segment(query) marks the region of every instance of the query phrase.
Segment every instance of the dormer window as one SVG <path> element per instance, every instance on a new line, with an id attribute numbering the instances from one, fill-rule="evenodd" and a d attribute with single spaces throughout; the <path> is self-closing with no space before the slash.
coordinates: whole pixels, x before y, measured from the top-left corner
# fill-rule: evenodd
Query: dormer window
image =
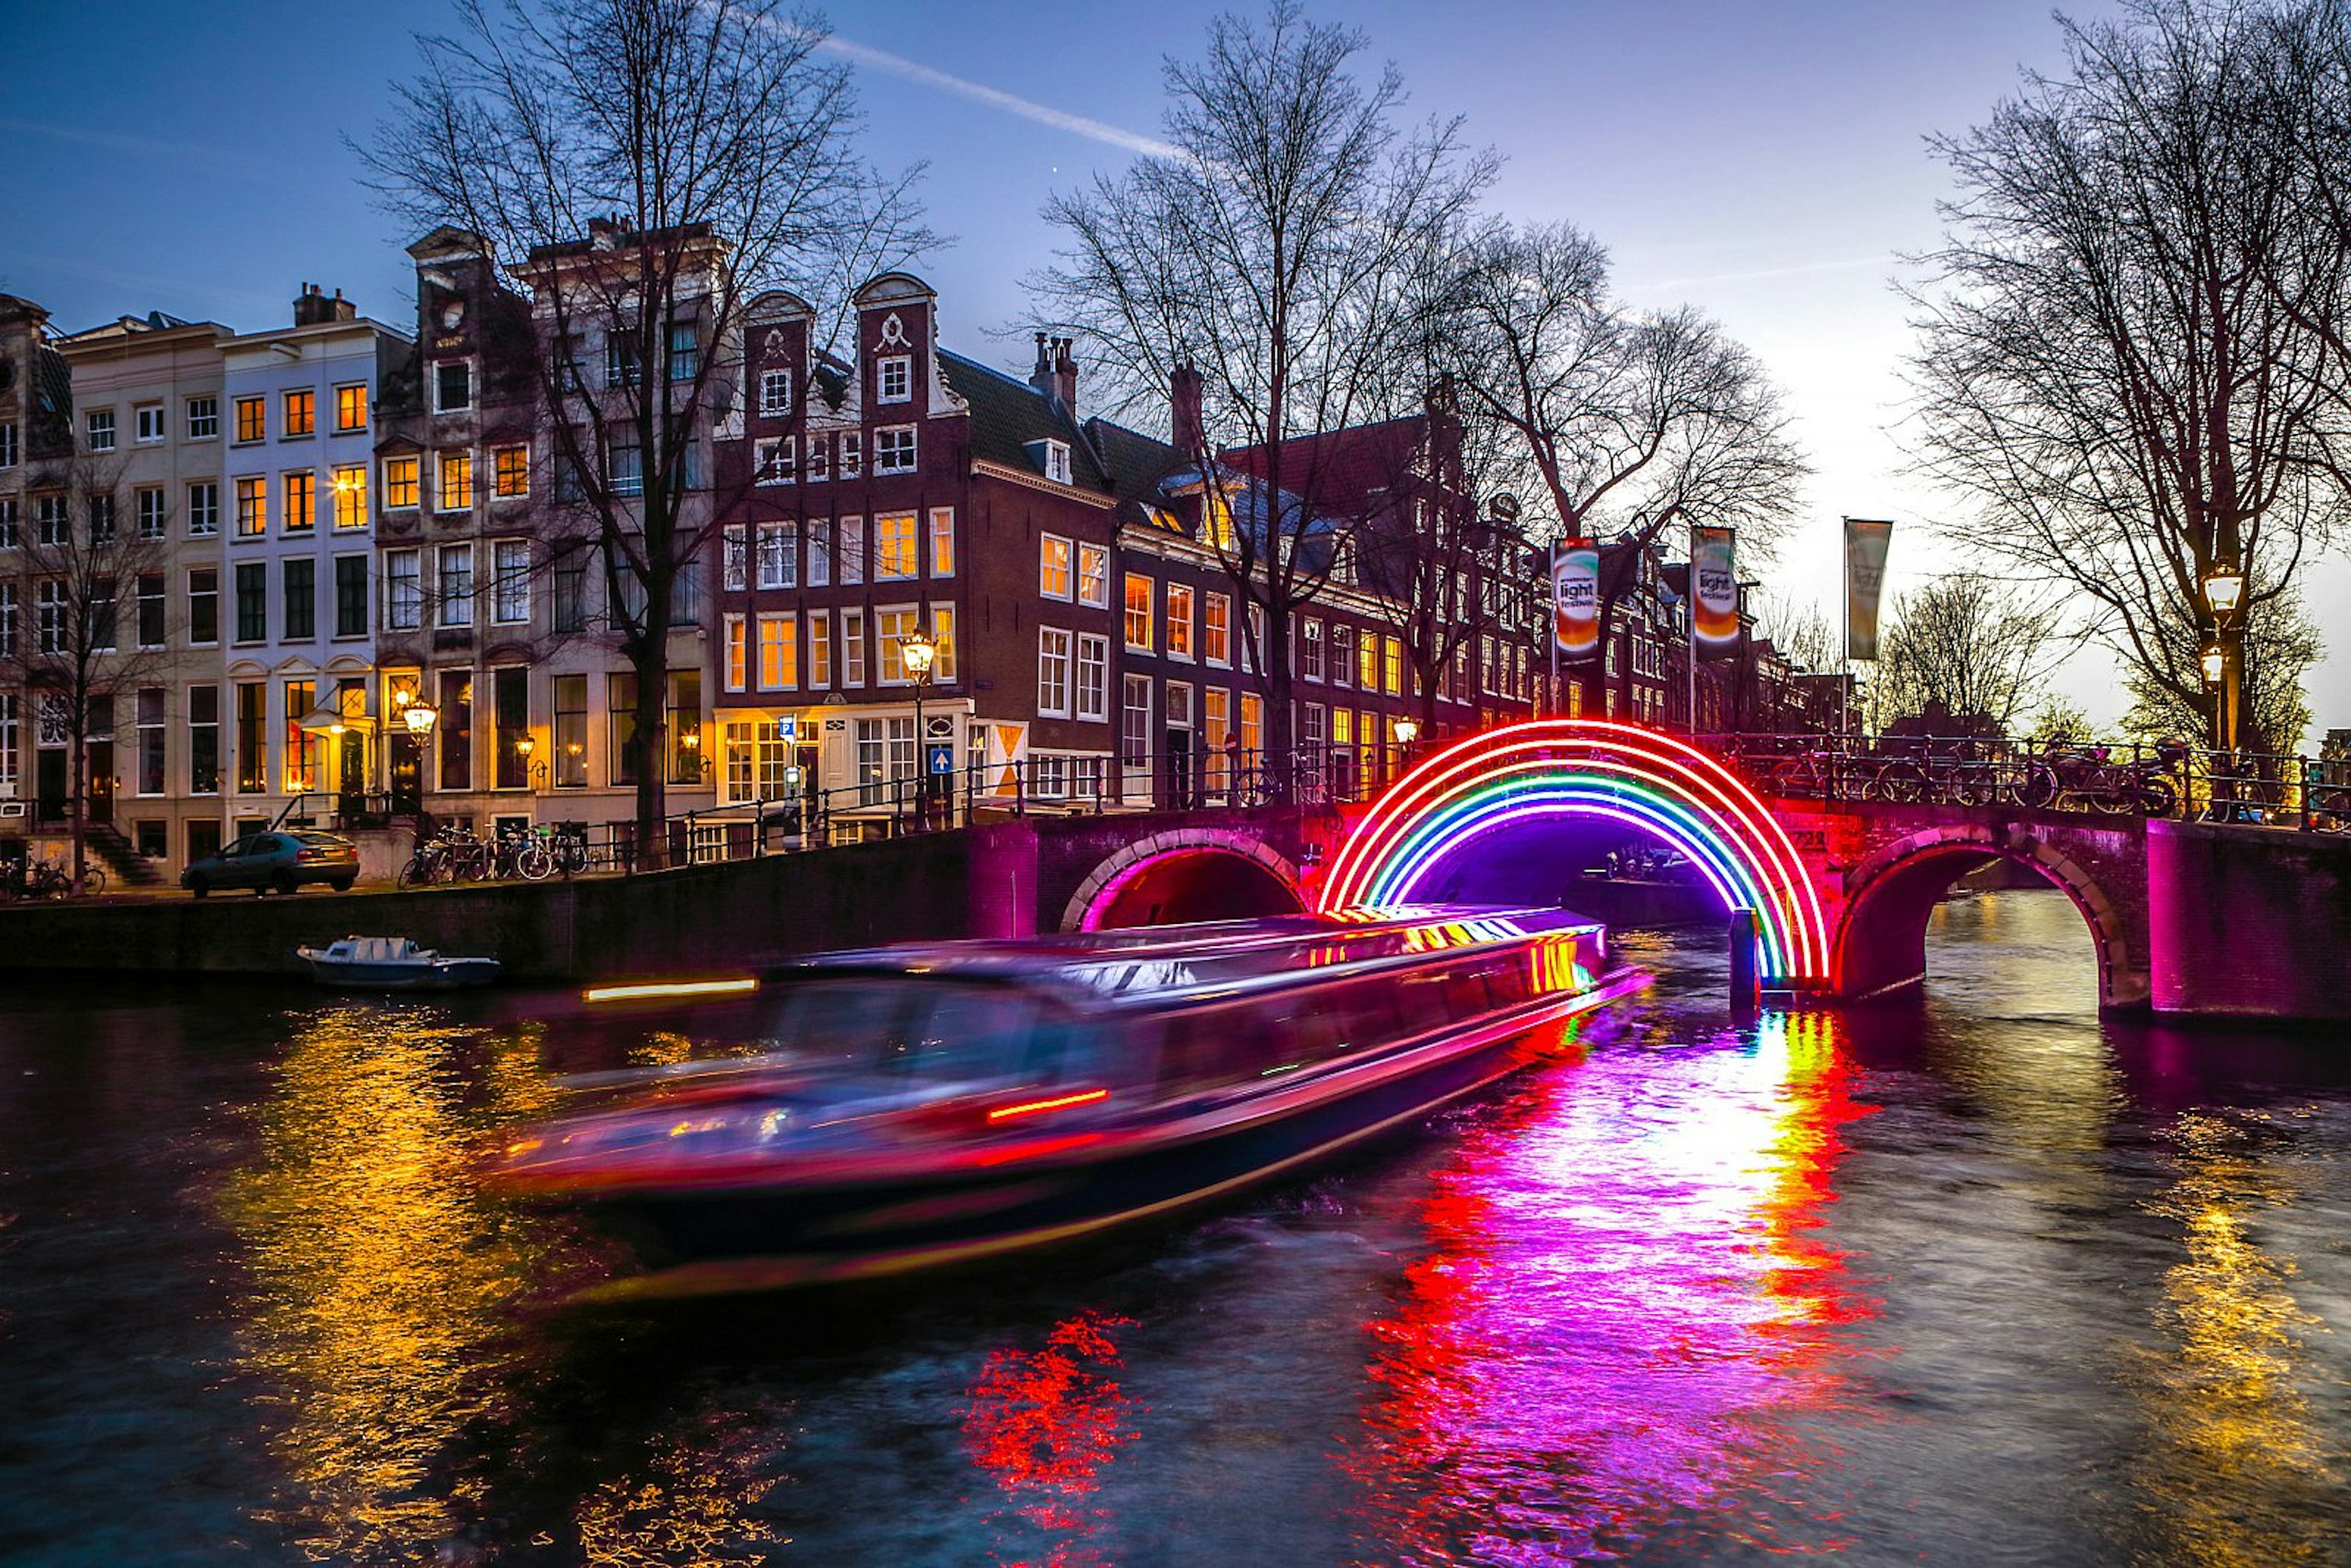
<path id="1" fill-rule="evenodd" d="M 1048 478 L 1062 484 L 1071 483 L 1071 447 L 1065 443 L 1054 439 L 1044 442 L 1044 471 Z"/>
<path id="2" fill-rule="evenodd" d="M 882 358 L 877 362 L 877 402 L 883 403 L 907 402 L 912 400 L 911 356 L 900 355 Z"/>

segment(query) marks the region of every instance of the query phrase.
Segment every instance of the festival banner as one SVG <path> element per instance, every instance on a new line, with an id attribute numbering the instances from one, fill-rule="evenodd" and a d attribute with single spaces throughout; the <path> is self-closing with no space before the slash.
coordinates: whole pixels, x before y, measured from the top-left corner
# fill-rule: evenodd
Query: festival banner
<path id="1" fill-rule="evenodd" d="M 1699 527 L 1692 528 L 1690 572 L 1692 643 L 1697 655 L 1705 659 L 1735 656 L 1740 643 L 1739 596 L 1734 563 L 1735 530 L 1729 528 Z"/>
<path id="2" fill-rule="evenodd" d="M 1847 658 L 1875 662 L 1877 657 L 1877 630 L 1880 593 L 1893 522 L 1847 517 L 1844 519 L 1846 591 Z"/>
<path id="3" fill-rule="evenodd" d="M 1568 539 L 1554 549 L 1552 566 L 1554 605 L 1554 649 L 1559 659 L 1570 661 L 1592 659 L 1599 653 L 1599 556 L 1595 542 L 1584 539 Z"/>

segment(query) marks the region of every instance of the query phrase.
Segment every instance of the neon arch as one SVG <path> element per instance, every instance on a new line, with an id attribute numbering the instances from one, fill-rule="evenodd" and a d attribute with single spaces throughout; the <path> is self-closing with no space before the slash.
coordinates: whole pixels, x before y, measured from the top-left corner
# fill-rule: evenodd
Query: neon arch
<path id="1" fill-rule="evenodd" d="M 1681 740 L 1639 727 L 1597 720 L 1537 720 L 1469 736 L 1415 766 L 1375 802 L 1332 858 L 1319 901 L 1322 910 L 1408 903 L 1430 871 L 1447 855 L 1477 837 L 1520 821 L 1552 816 L 1579 816 L 1616 821 L 1654 833 L 1684 853 L 1730 905 L 1757 911 L 1761 966 L 1772 985 L 1817 988 L 1829 981 L 1830 949 L 1821 902 L 1793 845 L 1760 798 L 1719 763 Z"/>

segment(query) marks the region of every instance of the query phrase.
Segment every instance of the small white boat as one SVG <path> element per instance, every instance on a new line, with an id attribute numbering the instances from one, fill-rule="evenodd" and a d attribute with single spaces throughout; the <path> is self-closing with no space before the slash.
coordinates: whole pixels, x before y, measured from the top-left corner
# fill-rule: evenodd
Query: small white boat
<path id="1" fill-rule="evenodd" d="M 445 956 L 406 937 L 351 936 L 322 948 L 298 946 L 296 953 L 309 965 L 315 979 L 329 985 L 384 989 L 442 988 L 485 984 L 495 978 L 500 967 L 496 958 Z"/>

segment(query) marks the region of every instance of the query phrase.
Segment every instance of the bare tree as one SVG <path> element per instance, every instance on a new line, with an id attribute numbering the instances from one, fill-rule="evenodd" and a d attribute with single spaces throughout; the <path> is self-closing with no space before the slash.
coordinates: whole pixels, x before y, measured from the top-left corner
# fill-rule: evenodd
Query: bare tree
<path id="1" fill-rule="evenodd" d="M 2267 612 L 2249 625 L 2241 648 L 2242 711 L 2241 747 L 2253 753 L 2296 753 L 2312 717 L 2304 679 L 2325 653 L 2324 644 L 2297 595 L 2269 598 Z M 2125 671 L 2125 689 L 2132 703 L 2119 722 L 2123 733 L 2145 742 L 2193 735 L 2206 716 L 2202 704 L 2183 699 L 2179 688 L 2199 689 L 2203 684 L 2200 641 L 2193 627 L 2184 623 L 2168 631 L 2157 644 L 2168 678 L 2157 680 L 2135 665 Z"/>
<path id="2" fill-rule="evenodd" d="M 1832 626 L 1818 604 L 1798 604 L 1779 595 L 1766 592 L 1760 597 L 1757 608 L 1758 622 L 1777 650 L 1802 672 L 1823 673 L 1844 666 Z"/>
<path id="3" fill-rule="evenodd" d="M 1196 467 L 1203 486 L 1201 531 L 1243 600 L 1262 613 L 1264 646 L 1249 649 L 1269 682 L 1270 745 L 1279 754 L 1290 749 L 1290 616 L 1321 590 L 1342 549 L 1348 519 L 1327 503 L 1347 485 L 1329 444 L 1304 439 L 1405 412 L 1383 402 L 1396 385 L 1391 364 L 1415 340 L 1416 267 L 1466 216 L 1497 167 L 1492 155 L 1465 150 L 1458 119 L 1399 129 L 1405 91 L 1394 66 L 1366 82 L 1351 67 L 1366 42 L 1359 31 L 1310 22 L 1294 0 L 1275 0 L 1260 22 L 1227 15 L 1212 22 L 1203 59 L 1166 61 L 1165 134 L 1173 150 L 1050 201 L 1044 214 L 1067 241 L 1059 263 L 1035 279 L 1051 324 L 1092 338 L 1117 407 L 1150 408 L 1184 373 L 1198 404 L 1177 407 L 1172 438 Z M 1254 645 L 1257 615 L 1243 629 Z"/>
<path id="4" fill-rule="evenodd" d="M 1567 537 L 1612 537 L 1639 547 L 1613 552 L 1600 583 L 1599 632 L 1606 647 L 1617 608 L 1635 583 L 1642 549 L 1657 545 L 1668 525 L 1737 526 L 1750 552 L 1766 554 L 1783 528 L 1807 466 L 1792 443 L 1778 392 L 1752 355 L 1696 308 L 1639 313 L 1608 301 L 1608 255 L 1595 239 L 1567 224 L 1514 228 L 1489 225 L 1462 244 L 1451 287 L 1439 307 L 1466 407 L 1516 433 Z"/>
<path id="5" fill-rule="evenodd" d="M 1922 467 L 1981 502 L 1963 533 L 1973 544 L 2070 586 L 2101 609 L 2100 626 L 2137 679 L 2179 706 L 2214 715 L 2213 698 L 2175 645 L 2259 631 L 2296 581 L 2304 557 L 2343 525 L 2346 498 L 2338 476 L 2351 424 L 2341 343 L 2313 323 L 2338 313 L 2345 286 L 2346 231 L 2310 200 L 2307 171 L 2279 152 L 2276 35 L 2254 6 L 2195 0 L 2144 0 L 2115 24 L 2061 23 L 2069 63 L 2064 76 L 2031 75 L 1984 126 L 1934 142 L 1961 183 L 1932 281 L 1917 290 Z M 2247 581 L 2242 612 L 2231 626 L 2216 622 L 2202 586 L 2216 566 L 2235 566 Z"/>
<path id="6" fill-rule="evenodd" d="M 2008 735 L 2045 691 L 2048 680 L 2074 643 L 2059 635 L 2059 618 L 2048 606 L 2032 603 L 2024 592 L 1999 579 L 1961 571 L 1896 597 L 1882 642 L 1873 699 L 1879 720 L 1894 724 L 1924 722 L 1928 733 Z"/>
<path id="7" fill-rule="evenodd" d="M 602 567 L 605 629 L 636 675 L 638 863 L 659 864 L 664 805 L 665 691 L 680 593 L 689 591 L 715 517 L 725 509 L 709 442 L 741 418 L 740 318 L 761 289 L 786 286 L 837 307 L 855 281 L 935 244 L 910 195 L 918 170 L 885 179 L 855 156 L 858 112 L 847 68 L 823 63 L 824 18 L 758 0 L 511 0 L 493 14 L 481 0 L 461 0 L 456 36 L 421 37 L 422 76 L 394 86 L 399 110 L 364 154 L 390 206 L 417 226 L 445 224 L 480 237 L 509 280 L 535 298 L 535 364 L 557 478 L 549 544 L 591 544 Z"/>
<path id="8" fill-rule="evenodd" d="M 25 692 L 43 743 L 64 745 L 68 760 L 67 799 L 74 883 L 81 886 L 87 873 L 87 844 L 91 821 L 91 747 L 117 732 L 117 703 L 135 692 L 166 657 L 162 616 L 170 557 L 165 516 L 154 512 L 127 528 L 117 511 L 120 462 L 78 455 L 42 469 L 27 488 L 35 517 L 19 524 L 13 601 L 0 627 L 0 681 Z M 17 603 L 25 605 L 29 625 L 16 625 Z"/>

